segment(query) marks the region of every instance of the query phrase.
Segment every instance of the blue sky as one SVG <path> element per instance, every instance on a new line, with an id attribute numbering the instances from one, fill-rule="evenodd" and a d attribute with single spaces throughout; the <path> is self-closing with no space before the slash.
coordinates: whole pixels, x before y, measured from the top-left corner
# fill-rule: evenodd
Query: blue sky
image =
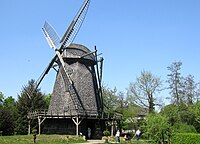
<path id="1" fill-rule="evenodd" d="M 120 91 L 126 92 L 130 82 L 133 82 L 142 70 L 146 70 L 161 78 L 162 80 L 166 80 L 168 73 L 167 66 L 176 61 L 183 61 L 182 72 L 183 76 L 190 74 L 194 76 L 196 81 L 200 81 L 200 69 L 199 65 L 200 45 L 200 0 L 91 0 L 91 4 L 85 20 L 74 42 L 87 46 L 90 50 L 94 50 L 94 46 L 96 45 L 99 53 L 104 57 L 103 80 L 106 85 L 111 88 L 115 87 Z M 37 79 L 46 67 L 55 53 L 48 45 L 41 30 L 42 26 L 46 20 L 53 26 L 61 37 L 67 28 L 84 0 L 1 0 L 0 5 L 0 25 L 1 59 L 0 64 L 1 68 L 0 73 L 0 90 L 6 96 L 12 96 L 16 98 L 20 93 L 22 86 L 27 84 L 28 80 L 33 79 Z M 51 93 L 56 74 L 52 69 L 40 86 L 43 92 L 47 93 Z"/>

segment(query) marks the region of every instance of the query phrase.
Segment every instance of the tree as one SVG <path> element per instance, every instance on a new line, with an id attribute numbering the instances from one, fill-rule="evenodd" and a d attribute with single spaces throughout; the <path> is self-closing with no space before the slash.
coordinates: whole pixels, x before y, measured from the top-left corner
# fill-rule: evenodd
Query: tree
<path id="1" fill-rule="evenodd" d="M 172 127 L 175 123 L 179 122 L 179 120 L 177 116 L 178 112 L 178 109 L 176 105 L 170 104 L 168 105 L 167 105 L 161 109 L 160 113 L 165 116 L 169 118 L 169 122 Z"/>
<path id="2" fill-rule="evenodd" d="M 45 104 L 44 108 L 47 109 L 49 108 L 47 107 L 49 107 L 52 95 L 53 94 L 47 94 L 49 95 L 45 95 L 44 98 Z"/>
<path id="3" fill-rule="evenodd" d="M 183 85 L 184 89 L 183 91 L 184 97 L 184 101 L 187 106 L 192 105 L 193 105 L 194 102 L 196 98 L 197 90 L 196 92 L 197 85 L 194 80 L 194 76 L 190 75 L 188 75 L 185 79 L 184 77 L 184 81 Z"/>
<path id="4" fill-rule="evenodd" d="M 128 101 L 136 104 L 143 107 L 148 108 L 150 113 L 153 112 L 154 112 L 156 103 L 156 98 L 155 96 L 157 92 L 159 92 L 162 85 L 161 79 L 158 77 L 154 76 L 151 72 L 143 71 L 141 72 L 141 76 L 136 78 L 136 82 L 132 83 L 130 83 L 127 93 Z"/>
<path id="5" fill-rule="evenodd" d="M 26 86 L 22 89 L 21 95 L 18 95 L 17 106 L 16 104 L 16 109 L 18 116 L 16 123 L 16 132 L 19 134 L 27 134 L 28 130 L 28 117 L 27 119 L 28 112 L 30 112 L 39 109 L 44 109 L 45 107 L 44 93 L 43 95 L 40 91 L 40 89 L 33 90 L 35 87 L 35 82 L 34 80 L 30 80 Z M 34 126 L 31 126 L 37 128 L 37 123 L 33 121 L 32 122 L 31 124 Z"/>
<path id="6" fill-rule="evenodd" d="M 16 104 L 15 100 L 12 96 L 8 96 L 10 97 L 5 98 L 3 103 L 3 107 L 8 110 L 10 111 L 13 116 L 16 116 Z"/>
<path id="7" fill-rule="evenodd" d="M 2 92 L 0 92 L 0 105 L 2 105 L 4 100 L 4 96 Z"/>
<path id="8" fill-rule="evenodd" d="M 3 135 L 12 135 L 14 132 L 14 121 L 13 117 L 11 113 L 8 109 L 4 108 L 0 108 L 0 131 L 4 132 L 3 133 Z"/>
<path id="9" fill-rule="evenodd" d="M 197 131 L 200 132 L 200 101 L 196 101 L 194 105 L 189 107 L 189 111 L 194 114 L 195 119 L 194 124 L 193 124 Z"/>
<path id="10" fill-rule="evenodd" d="M 170 74 L 168 74 L 168 78 L 167 82 L 169 83 L 169 86 L 171 98 L 172 103 L 178 106 L 179 107 L 182 100 L 183 100 L 182 97 L 183 90 L 182 79 L 180 71 L 181 70 L 182 62 L 175 62 L 173 63 L 169 66 L 167 68 L 170 72 Z"/>
<path id="11" fill-rule="evenodd" d="M 148 112 L 144 110 L 146 109 L 142 108 L 139 106 L 133 103 L 129 103 L 126 107 L 123 108 L 123 113 L 122 126 L 123 129 L 127 129 L 129 130 L 136 129 L 142 125 L 144 119 L 143 118 L 144 115 L 147 115 Z"/>
<path id="12" fill-rule="evenodd" d="M 111 113 L 115 111 L 119 106 L 117 93 L 117 89 L 115 87 L 113 90 L 109 88 L 105 87 L 103 87 L 102 92 L 103 99 L 104 105 L 107 111 L 107 112 L 111 112 Z"/>
<path id="13" fill-rule="evenodd" d="M 0 92 L 0 106 L 1 104 L 0 109 L 0 131 L 4 132 L 3 133 L 3 135 L 12 135 L 14 132 L 14 128 L 15 124 L 14 119 L 15 121 L 15 102 L 14 98 L 11 97 L 13 96 L 10 96 L 6 98 L 4 96 L 2 92 Z"/>

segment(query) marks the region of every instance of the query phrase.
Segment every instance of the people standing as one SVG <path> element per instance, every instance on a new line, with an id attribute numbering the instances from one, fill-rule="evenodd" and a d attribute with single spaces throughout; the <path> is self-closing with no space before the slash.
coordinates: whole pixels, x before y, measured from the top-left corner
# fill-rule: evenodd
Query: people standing
<path id="1" fill-rule="evenodd" d="M 136 133 L 135 134 L 138 141 L 140 139 L 140 135 L 141 133 L 140 129 L 137 129 Z"/>
<path id="2" fill-rule="evenodd" d="M 88 139 L 92 138 L 91 137 L 91 128 L 88 128 Z"/>
<path id="3" fill-rule="evenodd" d="M 116 139 L 117 143 L 120 143 L 120 132 L 121 131 L 117 130 L 116 135 Z"/>

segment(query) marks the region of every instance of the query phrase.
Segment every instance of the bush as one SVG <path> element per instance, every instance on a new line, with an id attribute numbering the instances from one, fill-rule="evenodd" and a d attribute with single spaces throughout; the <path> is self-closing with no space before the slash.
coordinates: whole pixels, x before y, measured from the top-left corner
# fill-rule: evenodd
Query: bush
<path id="1" fill-rule="evenodd" d="M 37 134 L 37 129 L 33 129 L 32 132 L 32 134 Z"/>
<path id="2" fill-rule="evenodd" d="M 174 135 L 172 139 L 172 144 L 199 144 L 200 140 L 200 134 L 190 133 L 178 133 Z"/>
<path id="3" fill-rule="evenodd" d="M 104 131 L 103 132 L 104 136 L 109 136 L 110 134 L 111 133 L 107 130 L 106 130 Z"/>
<path id="4" fill-rule="evenodd" d="M 196 133 L 196 130 L 194 126 L 193 125 L 189 125 L 182 123 L 176 123 L 173 127 L 175 132 L 180 133 Z"/>
<path id="5" fill-rule="evenodd" d="M 159 114 L 151 114 L 146 117 L 146 125 L 144 125 L 145 130 L 143 135 L 147 137 L 148 139 L 157 144 L 164 143 L 166 141 L 170 141 L 171 137 L 171 136 L 173 133 L 172 129 L 171 128 L 171 127 L 168 122 L 168 118 Z"/>

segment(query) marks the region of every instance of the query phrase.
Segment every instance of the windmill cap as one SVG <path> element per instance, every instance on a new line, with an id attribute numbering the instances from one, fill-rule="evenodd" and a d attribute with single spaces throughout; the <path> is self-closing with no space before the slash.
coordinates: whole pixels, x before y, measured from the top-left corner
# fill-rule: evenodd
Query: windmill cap
<path id="1" fill-rule="evenodd" d="M 88 60 L 94 61 L 95 59 L 94 53 L 91 52 L 88 48 L 83 45 L 79 44 L 73 44 L 75 43 L 71 44 L 67 47 L 65 49 L 63 53 L 64 53 L 63 58 L 71 58 L 75 59 L 73 58 L 77 59 L 78 58 Z"/>

